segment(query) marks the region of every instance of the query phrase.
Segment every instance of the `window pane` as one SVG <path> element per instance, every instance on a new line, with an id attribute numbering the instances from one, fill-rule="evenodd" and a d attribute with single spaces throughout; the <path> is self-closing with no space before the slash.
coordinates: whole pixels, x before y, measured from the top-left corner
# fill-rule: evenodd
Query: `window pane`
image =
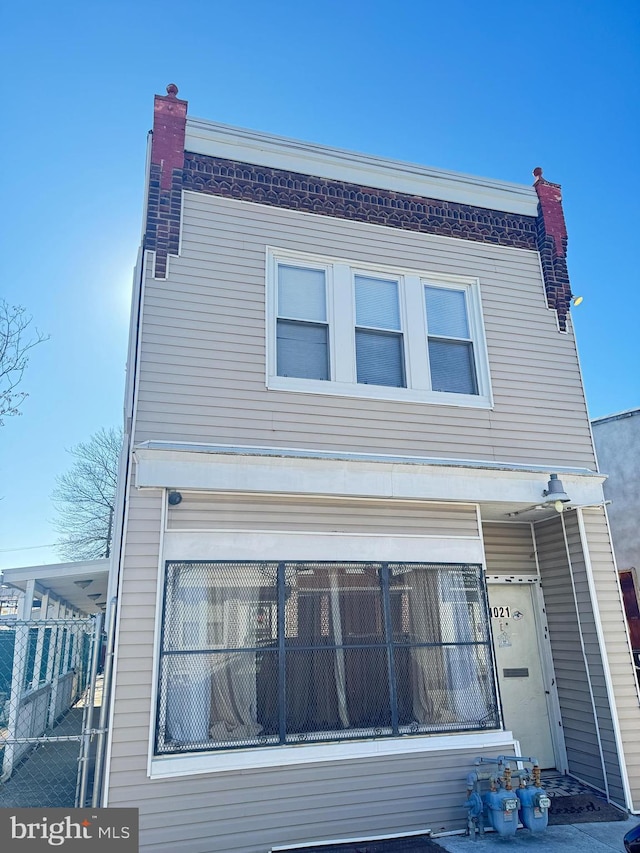
<path id="1" fill-rule="evenodd" d="M 465 295 L 465 291 L 425 286 L 426 299 L 427 323 L 429 335 L 463 338 L 470 338 L 467 316 Z"/>
<path id="2" fill-rule="evenodd" d="M 324 739 L 329 736 L 355 737 L 373 726 L 390 726 L 390 714 L 387 658 L 384 646 L 385 634 L 379 567 L 354 564 L 304 565 L 286 563 L 285 567 L 286 585 L 285 619 L 287 742 Z"/>
<path id="3" fill-rule="evenodd" d="M 304 645 L 304 640 L 291 638 L 286 645 L 286 728 L 288 739 L 295 741 L 317 738 L 320 732 L 334 732 L 348 726 L 348 719 L 341 719 L 341 699 L 340 694 L 344 692 L 344 685 L 336 678 L 337 666 L 337 656 L 345 653 L 332 648 L 299 649 L 298 646 Z"/>
<path id="4" fill-rule="evenodd" d="M 277 564 L 267 563 L 187 563 L 168 563 L 166 595 L 162 642 L 163 653 L 160 680 L 162 700 L 158 722 L 158 748 L 160 752 L 203 749 L 215 746 L 246 746 L 279 741 L 266 731 L 257 713 L 258 699 L 268 706 L 274 688 L 272 679 L 266 687 L 260 677 L 264 656 L 276 656 L 277 616 Z"/>
<path id="5" fill-rule="evenodd" d="M 172 564 L 167 586 L 166 612 L 171 614 L 171 618 L 164 621 L 163 649 L 172 652 L 222 648 L 227 649 L 255 647 L 264 627 L 264 613 L 276 600 L 276 569 L 267 564 L 236 566 L 232 564 L 200 563 Z"/>
<path id="6" fill-rule="evenodd" d="M 402 658 L 398 647 L 395 652 L 399 722 L 409 732 L 450 729 L 493 727 L 498 725 L 497 705 L 494 694 L 488 622 L 482 596 L 482 575 L 479 567 L 468 565 L 431 565 L 391 564 L 391 598 L 401 598 L 401 605 L 394 620 L 394 640 L 402 644 L 410 658 L 410 680 L 402 676 L 408 664 Z"/>
<path id="7" fill-rule="evenodd" d="M 282 320 L 277 321 L 277 375 L 285 376 L 325 380 L 329 379 L 328 340 L 328 326 Z"/>
<path id="8" fill-rule="evenodd" d="M 403 344 L 402 335 L 397 334 L 367 331 L 356 329 L 356 347 L 357 379 L 358 383 L 397 387 L 405 387 Z"/>
<path id="9" fill-rule="evenodd" d="M 346 564 L 320 565 L 302 569 L 295 564 L 286 564 L 287 580 L 285 615 L 285 629 L 287 642 L 292 641 L 292 645 L 345 645 L 379 643 L 384 642 L 384 620 L 378 567 Z"/>
<path id="10" fill-rule="evenodd" d="M 265 666 L 264 659 L 276 660 L 276 652 L 233 652 L 193 655 L 171 655 L 164 658 L 160 682 L 166 699 L 163 740 L 165 750 L 196 749 L 236 746 L 248 746 L 277 741 L 269 727 L 268 710 L 274 703 L 273 697 L 277 694 L 277 667 L 273 678 L 266 680 L 260 676 L 264 669 L 270 677 L 272 668 Z"/>
<path id="11" fill-rule="evenodd" d="M 478 394 L 473 353 L 473 345 L 469 342 L 433 340 L 429 339 L 429 353 L 432 387 L 434 391 L 442 391 L 466 394 Z"/>
<path id="12" fill-rule="evenodd" d="M 326 322 L 325 271 L 282 265 L 278 265 L 278 316 L 311 321 Z"/>
<path id="13" fill-rule="evenodd" d="M 400 330 L 400 323 L 398 293 L 398 286 L 397 281 L 383 280 L 359 276 L 355 276 L 356 310 L 356 324 L 360 326 L 367 326 L 386 329 Z"/>

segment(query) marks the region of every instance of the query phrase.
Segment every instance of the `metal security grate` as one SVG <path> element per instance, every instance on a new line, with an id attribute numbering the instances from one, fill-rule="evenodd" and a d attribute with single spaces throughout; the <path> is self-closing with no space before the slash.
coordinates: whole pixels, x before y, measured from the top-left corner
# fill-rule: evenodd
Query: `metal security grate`
<path id="1" fill-rule="evenodd" d="M 234 748 L 488 728 L 499 726 L 483 579 L 480 566 L 394 563 L 264 562 L 188 562 L 167 563 L 161 649 L 156 748 L 158 753 Z"/>

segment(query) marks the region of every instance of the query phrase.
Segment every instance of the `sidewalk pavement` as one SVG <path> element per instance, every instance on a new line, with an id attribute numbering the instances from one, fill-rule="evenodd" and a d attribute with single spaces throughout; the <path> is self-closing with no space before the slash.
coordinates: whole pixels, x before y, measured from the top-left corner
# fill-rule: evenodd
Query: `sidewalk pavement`
<path id="1" fill-rule="evenodd" d="M 535 835 L 524 829 L 519 829 L 513 837 L 503 838 L 493 831 L 474 841 L 471 837 L 460 836 L 434 837 L 434 841 L 450 853 L 508 853 L 570 853 L 577 850 L 581 853 L 624 853 L 623 836 L 640 822 L 640 817 L 633 816 L 624 821 L 588 823 L 572 825 L 557 825 L 548 827 L 545 832 Z"/>

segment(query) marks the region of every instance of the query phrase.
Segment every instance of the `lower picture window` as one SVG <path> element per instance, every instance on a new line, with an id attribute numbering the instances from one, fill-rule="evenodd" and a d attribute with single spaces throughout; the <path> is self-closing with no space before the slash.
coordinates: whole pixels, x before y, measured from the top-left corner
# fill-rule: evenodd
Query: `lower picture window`
<path id="1" fill-rule="evenodd" d="M 484 584 L 481 566 L 402 563 L 168 562 L 163 613 L 156 736 L 156 755 L 203 750 L 275 746 L 283 744 L 499 728 Z"/>

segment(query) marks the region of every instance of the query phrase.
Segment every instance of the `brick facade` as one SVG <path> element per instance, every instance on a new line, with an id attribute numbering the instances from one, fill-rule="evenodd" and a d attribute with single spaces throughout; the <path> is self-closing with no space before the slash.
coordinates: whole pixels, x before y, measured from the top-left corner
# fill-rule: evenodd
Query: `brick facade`
<path id="1" fill-rule="evenodd" d="M 536 222 L 532 217 L 417 196 L 278 169 L 185 152 L 184 188 L 198 192 L 312 213 L 438 235 L 529 249 L 536 249 Z"/>
<path id="2" fill-rule="evenodd" d="M 559 328 L 564 332 L 571 298 L 565 255 L 567 239 L 559 185 L 543 180 L 541 168 L 535 170 L 535 186 L 539 199 L 539 215 L 535 217 L 439 200 L 189 152 L 184 150 L 187 102 L 177 99 L 177 87 L 169 85 L 166 96 L 156 96 L 147 220 L 144 247 L 155 252 L 155 277 L 166 278 L 168 255 L 178 255 L 180 232 L 182 190 L 186 190 L 304 212 L 419 232 L 540 252 L 548 306 L 557 311 Z"/>

